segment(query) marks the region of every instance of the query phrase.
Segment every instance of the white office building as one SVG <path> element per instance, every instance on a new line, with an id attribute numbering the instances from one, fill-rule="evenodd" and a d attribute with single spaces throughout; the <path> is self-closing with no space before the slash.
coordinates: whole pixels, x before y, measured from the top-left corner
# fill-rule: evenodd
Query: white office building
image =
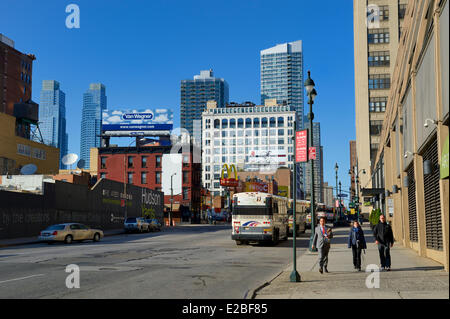
<path id="1" fill-rule="evenodd" d="M 217 108 L 215 103 L 208 103 L 207 110 L 202 113 L 202 176 L 203 186 L 217 195 L 222 195 L 223 189 L 220 185 L 221 172 L 224 164 L 234 164 L 238 171 L 259 171 L 267 173 L 274 172 L 280 167 L 286 167 L 293 168 L 294 152 L 293 144 L 295 111 L 293 107 L 286 105 L 279 105 L 273 100 L 268 99 L 264 106 L 256 106 L 251 103 L 229 105 L 224 108 Z"/>

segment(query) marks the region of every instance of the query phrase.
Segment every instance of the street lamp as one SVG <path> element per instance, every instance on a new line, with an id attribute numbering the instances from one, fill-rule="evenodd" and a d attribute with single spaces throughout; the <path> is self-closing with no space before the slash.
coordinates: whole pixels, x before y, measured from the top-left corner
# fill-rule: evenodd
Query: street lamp
<path id="1" fill-rule="evenodd" d="M 341 192 L 342 194 L 341 187 L 341 183 L 339 180 L 339 195 L 338 193 L 339 199 L 338 198 L 339 202 L 339 211 L 340 219 L 342 219 L 342 215 L 341 200 Z"/>
<path id="2" fill-rule="evenodd" d="M 337 162 L 335 165 L 336 181 L 336 199 L 338 199 L 338 167 L 339 169 Z M 338 220 L 338 213 L 336 210 L 335 218 L 336 216 L 335 220 L 336 218 L 336 224 Z"/>
<path id="3" fill-rule="evenodd" d="M 296 161 L 294 158 L 293 169 L 293 176 L 292 181 L 293 185 L 292 190 L 293 188 L 293 200 L 292 204 L 293 224 L 293 237 L 292 235 L 293 241 L 293 271 L 291 272 L 290 279 L 291 282 L 300 282 L 301 278 L 296 268 L 296 224 L 297 226 L 296 219 L 296 186 L 297 178 Z M 296 139 L 297 133 L 296 135 L 297 125 L 297 117 L 295 117 L 294 126 L 294 145 L 296 145 Z"/>
<path id="4" fill-rule="evenodd" d="M 314 114 L 312 111 L 312 107 L 314 100 L 317 95 L 317 93 L 314 87 L 315 85 L 314 81 L 310 78 L 310 71 L 308 71 L 308 77 L 305 82 L 304 85 L 307 91 L 309 108 L 308 118 L 309 122 L 309 146 L 313 148 L 313 124 Z M 318 251 L 315 246 L 313 250 L 313 241 L 315 233 L 315 201 L 314 164 L 313 159 L 309 159 L 310 161 L 311 188 L 310 204 L 311 218 L 311 234 L 309 246 L 309 251 Z"/>
<path id="5" fill-rule="evenodd" d="M 177 174 L 178 173 L 173 173 L 171 176 L 171 200 L 170 198 L 171 203 L 171 207 L 169 213 L 169 226 L 172 226 L 172 218 L 173 202 L 173 176 Z"/>

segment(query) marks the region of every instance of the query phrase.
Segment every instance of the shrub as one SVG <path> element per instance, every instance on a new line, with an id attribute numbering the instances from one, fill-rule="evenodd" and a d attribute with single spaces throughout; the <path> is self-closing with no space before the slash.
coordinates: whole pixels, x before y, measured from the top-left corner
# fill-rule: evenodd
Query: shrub
<path id="1" fill-rule="evenodd" d="M 373 226 L 377 225 L 378 224 L 380 215 L 382 215 L 381 211 L 378 207 L 378 209 L 374 209 L 370 214 L 369 219 L 370 224 Z"/>

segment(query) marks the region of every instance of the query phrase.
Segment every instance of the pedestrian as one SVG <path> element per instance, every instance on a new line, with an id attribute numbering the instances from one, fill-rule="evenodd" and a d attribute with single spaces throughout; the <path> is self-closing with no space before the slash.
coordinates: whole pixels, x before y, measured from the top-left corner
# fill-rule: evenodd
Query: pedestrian
<path id="1" fill-rule="evenodd" d="M 352 248 L 354 268 L 358 270 L 359 271 L 361 271 L 361 254 L 362 250 L 367 248 L 363 230 L 362 229 L 358 221 L 356 219 L 353 223 L 353 227 L 351 228 L 348 240 L 348 248 Z"/>
<path id="2" fill-rule="evenodd" d="M 316 246 L 319 253 L 319 271 L 322 275 L 324 269 L 328 274 L 328 268 L 327 270 L 328 262 L 328 255 L 331 245 L 330 241 L 333 236 L 331 229 L 326 227 L 325 222 L 326 221 L 325 217 L 321 217 L 318 225 L 315 230 L 312 247 L 313 250 Z"/>
<path id="3" fill-rule="evenodd" d="M 373 233 L 375 238 L 375 242 L 378 246 L 379 253 L 380 259 L 381 269 L 389 271 L 391 270 L 391 263 L 390 248 L 392 248 L 394 241 L 393 232 L 391 226 L 387 224 L 386 219 L 384 215 L 380 215 L 379 223 L 374 227 Z"/>

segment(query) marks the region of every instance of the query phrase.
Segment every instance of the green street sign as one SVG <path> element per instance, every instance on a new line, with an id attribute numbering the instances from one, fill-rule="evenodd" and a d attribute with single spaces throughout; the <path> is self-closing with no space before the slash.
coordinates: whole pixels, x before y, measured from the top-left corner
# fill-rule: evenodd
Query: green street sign
<path id="1" fill-rule="evenodd" d="M 440 169 L 440 177 L 441 179 L 448 178 L 449 176 L 449 137 L 448 135 L 444 143 L 442 151 Z"/>

